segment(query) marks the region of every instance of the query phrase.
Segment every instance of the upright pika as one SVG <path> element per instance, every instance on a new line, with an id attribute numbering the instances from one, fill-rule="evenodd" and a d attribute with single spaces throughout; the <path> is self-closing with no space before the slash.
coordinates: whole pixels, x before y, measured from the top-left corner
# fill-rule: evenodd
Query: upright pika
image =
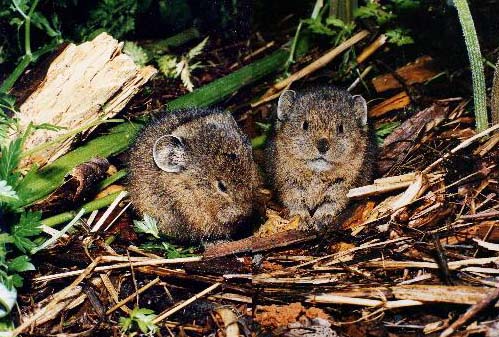
<path id="1" fill-rule="evenodd" d="M 267 173 L 280 201 L 289 209 L 291 215 L 299 215 L 305 222 L 308 228 L 318 228 L 331 224 L 335 217 L 344 209 L 348 202 L 347 195 L 349 189 L 371 180 L 374 143 L 367 124 L 367 102 L 360 96 L 352 96 L 346 91 L 331 87 L 321 87 L 298 92 L 290 90 L 283 92 L 279 99 L 274 129 L 267 148 Z"/>
<path id="2" fill-rule="evenodd" d="M 253 159 L 249 139 L 241 132 L 232 116 L 228 113 L 215 110 L 201 109 L 191 109 L 170 112 L 160 119 L 146 126 L 130 150 L 128 187 L 133 205 L 140 213 L 149 215 L 158 220 L 158 227 L 161 232 L 179 241 L 194 242 L 228 238 L 238 230 L 239 225 L 253 213 L 254 194 L 259 182 L 259 177 Z"/>

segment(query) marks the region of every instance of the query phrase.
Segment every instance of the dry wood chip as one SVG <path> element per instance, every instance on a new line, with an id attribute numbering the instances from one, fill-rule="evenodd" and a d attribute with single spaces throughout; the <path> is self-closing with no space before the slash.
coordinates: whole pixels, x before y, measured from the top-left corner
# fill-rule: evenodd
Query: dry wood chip
<path id="1" fill-rule="evenodd" d="M 401 77 L 407 85 L 418 83 L 422 83 L 436 76 L 439 72 L 436 67 L 434 60 L 429 56 L 423 56 L 412 62 L 396 70 L 397 75 Z M 391 74 L 386 74 L 375 77 L 372 81 L 373 85 L 378 93 L 389 90 L 402 87 L 402 84 Z"/>

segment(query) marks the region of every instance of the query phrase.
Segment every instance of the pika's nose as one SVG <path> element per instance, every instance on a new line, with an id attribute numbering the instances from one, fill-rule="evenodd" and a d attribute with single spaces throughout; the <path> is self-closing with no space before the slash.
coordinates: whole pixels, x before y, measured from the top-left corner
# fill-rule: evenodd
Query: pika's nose
<path id="1" fill-rule="evenodd" d="M 317 141 L 316 146 L 319 152 L 323 154 L 327 152 L 330 147 L 330 144 L 327 138 L 322 138 Z"/>

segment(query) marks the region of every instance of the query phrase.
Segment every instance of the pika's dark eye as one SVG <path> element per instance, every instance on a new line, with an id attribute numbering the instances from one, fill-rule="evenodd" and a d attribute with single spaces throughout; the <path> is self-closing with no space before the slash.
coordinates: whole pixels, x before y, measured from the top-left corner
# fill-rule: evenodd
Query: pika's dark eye
<path id="1" fill-rule="evenodd" d="M 309 126 L 309 122 L 308 121 L 304 121 L 302 124 L 302 129 L 304 130 L 308 130 Z"/>
<path id="2" fill-rule="evenodd" d="M 217 183 L 217 187 L 220 192 L 225 193 L 227 192 L 227 188 L 223 181 L 218 181 Z"/>
<path id="3" fill-rule="evenodd" d="M 230 160 L 235 160 L 237 157 L 238 156 L 234 153 L 228 153 L 227 156 Z"/>
<path id="4" fill-rule="evenodd" d="M 338 124 L 340 125 L 337 125 L 337 133 L 339 134 L 343 134 L 344 132 L 344 128 L 342 124 Z"/>

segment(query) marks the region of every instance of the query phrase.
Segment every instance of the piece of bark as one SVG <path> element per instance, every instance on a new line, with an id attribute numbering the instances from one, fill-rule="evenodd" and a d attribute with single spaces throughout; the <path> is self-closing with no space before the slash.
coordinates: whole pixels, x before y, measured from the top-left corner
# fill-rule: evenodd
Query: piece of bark
<path id="1" fill-rule="evenodd" d="M 278 233 L 262 238 L 253 236 L 236 241 L 219 244 L 208 248 L 203 255 L 204 258 L 209 259 L 228 255 L 244 253 L 256 253 L 266 251 L 271 249 L 280 248 L 312 240 L 316 238 L 316 235 L 307 232 L 296 230 L 289 230 L 287 231 Z"/>
<path id="2" fill-rule="evenodd" d="M 436 76 L 439 72 L 436 67 L 433 59 L 429 56 L 423 56 L 412 62 L 396 70 L 397 75 L 403 79 L 407 85 L 424 82 Z M 391 74 L 386 74 L 375 77 L 372 81 L 373 86 L 378 93 L 392 89 L 401 88 L 402 84 Z"/>
<path id="3" fill-rule="evenodd" d="M 53 211 L 59 211 L 68 207 L 76 203 L 84 201 L 92 192 L 96 192 L 96 183 L 100 181 L 104 178 L 109 167 L 109 162 L 104 158 L 96 157 L 89 161 L 76 166 L 65 178 L 64 183 L 45 199 L 33 205 L 32 209 L 42 211 L 45 213 L 50 213 Z"/>
<path id="4" fill-rule="evenodd" d="M 417 113 L 403 123 L 398 127 L 384 140 L 380 154 L 380 158 L 378 162 L 378 168 L 380 173 L 383 174 L 387 172 L 395 163 L 406 155 L 416 141 L 421 132 L 429 129 L 437 125 L 443 121 L 448 113 L 449 109 L 448 105 L 435 104 Z"/>
<path id="5" fill-rule="evenodd" d="M 407 93 L 403 91 L 387 99 L 375 106 L 370 109 L 368 113 L 369 117 L 374 118 L 382 116 L 389 112 L 401 109 L 409 105 L 411 101 Z"/>
<path id="6" fill-rule="evenodd" d="M 65 134 L 80 128 L 91 129 L 91 124 L 103 119 L 107 119 L 112 117 L 122 110 L 127 103 L 157 71 L 152 67 L 138 67 L 129 56 L 121 52 L 122 44 L 106 33 L 102 33 L 93 40 L 79 45 L 69 44 L 53 61 L 49 67 L 44 79 L 19 108 L 19 112 L 16 116 L 19 120 L 20 130 L 24 131 L 31 122 L 36 125 L 49 124 L 64 128 L 58 131 L 43 129 L 35 130 L 28 138 L 24 145 L 24 150 L 33 149 L 42 144 L 52 141 Z M 42 166 L 53 161 L 68 151 L 74 137 L 70 137 L 63 141 L 35 152 L 23 160 L 21 167 L 27 167 L 34 163 Z"/>

